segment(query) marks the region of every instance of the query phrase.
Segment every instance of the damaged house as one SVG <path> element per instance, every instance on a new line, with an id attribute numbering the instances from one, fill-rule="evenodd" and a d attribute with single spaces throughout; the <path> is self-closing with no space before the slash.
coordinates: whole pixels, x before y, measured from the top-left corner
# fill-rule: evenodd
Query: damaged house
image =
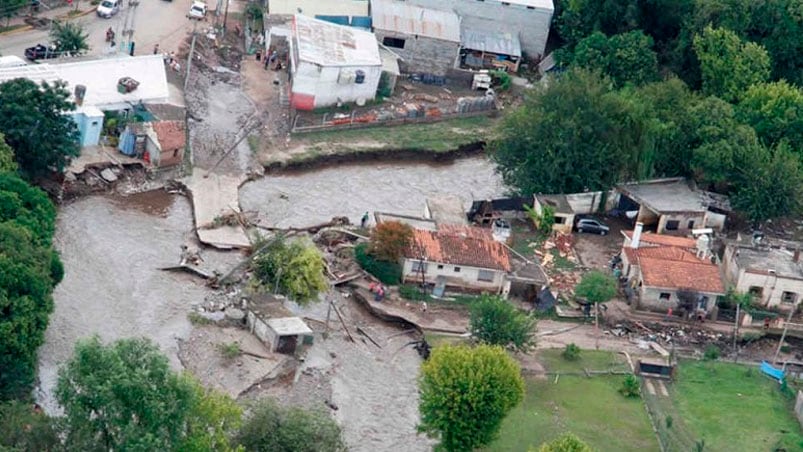
<path id="1" fill-rule="evenodd" d="M 803 296 L 803 267 L 800 260 L 800 251 L 802 244 L 797 242 L 771 241 L 762 238 L 758 238 L 751 241 L 737 240 L 726 243 L 723 261 L 726 278 L 736 291 L 753 295 L 755 301 L 766 307 L 778 308 L 786 310 L 798 307 Z"/>
<path id="2" fill-rule="evenodd" d="M 717 298 L 726 294 L 718 266 L 714 263 L 708 246 L 708 237 L 704 235 L 696 239 L 643 232 L 643 225 L 637 224 L 635 231 L 623 232 L 625 239 L 621 254 L 624 275 L 637 300 L 637 306 L 642 309 L 663 312 L 685 306 L 689 310 L 710 312 L 716 305 Z"/>
<path id="3" fill-rule="evenodd" d="M 118 148 L 123 154 L 142 159 L 154 167 L 166 167 L 178 165 L 182 161 L 186 144 L 186 135 L 185 122 L 177 120 L 158 121 L 129 124 L 121 135 Z"/>
<path id="4" fill-rule="evenodd" d="M 731 209 L 725 197 L 693 188 L 688 181 L 682 178 L 668 178 L 629 184 L 621 184 L 616 187 L 616 191 L 619 195 L 617 210 L 630 213 L 627 218 L 633 216 L 636 221 L 659 233 L 675 231 L 691 231 L 692 229 L 709 228 L 720 230 L 724 228 L 727 215 Z"/>

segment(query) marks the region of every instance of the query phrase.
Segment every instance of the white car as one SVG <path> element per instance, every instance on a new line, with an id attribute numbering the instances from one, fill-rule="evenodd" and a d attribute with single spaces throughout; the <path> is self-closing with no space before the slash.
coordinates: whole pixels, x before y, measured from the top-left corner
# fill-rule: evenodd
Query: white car
<path id="1" fill-rule="evenodd" d="M 191 6 L 188 15 L 189 18 L 194 19 L 203 20 L 207 12 L 207 6 L 205 3 L 198 1 L 194 1 Z"/>
<path id="2" fill-rule="evenodd" d="M 119 11 L 122 0 L 103 0 L 97 7 L 96 12 L 99 17 L 110 18 L 114 15 Z"/>

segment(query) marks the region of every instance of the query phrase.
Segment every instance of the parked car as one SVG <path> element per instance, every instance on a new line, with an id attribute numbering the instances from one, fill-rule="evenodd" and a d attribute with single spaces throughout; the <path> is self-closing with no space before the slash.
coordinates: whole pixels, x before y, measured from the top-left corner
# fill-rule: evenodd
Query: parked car
<path id="1" fill-rule="evenodd" d="M 110 18 L 114 15 L 118 13 L 122 2 L 122 0 L 104 0 L 97 6 L 96 12 L 99 17 L 106 18 Z"/>
<path id="2" fill-rule="evenodd" d="M 577 231 L 583 233 L 583 232 L 594 233 L 602 235 L 606 235 L 610 231 L 609 227 L 598 220 L 591 218 L 585 218 L 579 220 L 576 225 Z"/>
<path id="3" fill-rule="evenodd" d="M 202 20 L 205 18 L 207 11 L 207 5 L 200 1 L 193 1 L 188 14 L 188 17 L 192 19 Z"/>
<path id="4" fill-rule="evenodd" d="M 46 59 L 55 58 L 59 56 L 59 52 L 57 52 L 55 46 L 48 46 L 41 44 L 36 45 L 25 49 L 24 53 L 25 57 L 29 60 L 34 61 L 42 59 Z"/>

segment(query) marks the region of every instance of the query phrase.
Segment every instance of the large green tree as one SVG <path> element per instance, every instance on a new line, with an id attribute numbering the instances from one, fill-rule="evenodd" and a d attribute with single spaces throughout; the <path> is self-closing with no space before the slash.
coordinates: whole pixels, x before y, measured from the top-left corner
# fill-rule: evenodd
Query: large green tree
<path id="1" fill-rule="evenodd" d="M 472 305 L 470 319 L 470 330 L 473 336 L 484 343 L 506 347 L 510 346 L 518 350 L 525 350 L 534 345 L 533 335 L 536 323 L 534 318 L 519 310 L 508 301 L 498 296 L 485 295 Z"/>
<path id="2" fill-rule="evenodd" d="M 76 22 L 62 22 L 57 20 L 52 23 L 50 34 L 52 41 L 55 43 L 57 52 L 65 52 L 74 55 L 79 55 L 89 50 L 88 39 L 88 35 L 84 30 L 82 26 Z"/>
<path id="3" fill-rule="evenodd" d="M 36 360 L 36 351 L 43 341 L 49 315 L 53 308 L 51 293 L 53 288 L 63 277 L 63 267 L 51 244 L 55 221 L 55 208 L 43 192 L 10 173 L 0 173 L 0 338 L 0 395 L 0 400 L 21 396 L 29 390 L 33 382 Z"/>
<path id="4" fill-rule="evenodd" d="M 694 50 L 700 62 L 703 92 L 710 95 L 714 95 L 731 102 L 739 99 L 750 86 L 766 81 L 769 77 L 771 61 L 767 52 L 761 45 L 751 42 L 745 42 L 734 32 L 727 29 L 708 26 L 698 35 L 694 39 Z"/>
<path id="5" fill-rule="evenodd" d="M 192 378 L 172 372 L 166 357 L 148 339 L 124 339 L 104 346 L 96 336 L 77 342 L 73 356 L 59 372 L 56 395 L 64 411 L 64 439 L 68 450 L 96 451 L 119 450 L 183 450 L 196 451 L 229 449 L 228 437 L 239 426 L 241 411 L 232 400 L 222 395 L 206 393 Z"/>
<path id="6" fill-rule="evenodd" d="M 591 303 L 600 303 L 608 301 L 615 297 L 617 293 L 617 281 L 613 276 L 597 270 L 592 270 L 585 274 L 575 289 L 575 294 Z"/>
<path id="7" fill-rule="evenodd" d="M 799 153 L 794 151 L 784 142 L 772 148 L 761 145 L 741 154 L 742 160 L 736 164 L 736 173 L 731 177 L 736 180 L 736 187 L 731 197 L 733 206 L 755 222 L 781 216 L 796 217 L 803 213 L 803 170 Z"/>
<path id="8" fill-rule="evenodd" d="M 327 413 L 318 411 L 311 411 L 296 407 L 285 408 L 280 406 L 271 399 L 261 400 L 252 410 L 235 436 L 234 442 L 239 445 L 244 446 L 247 451 L 260 452 L 343 452 L 347 450 L 343 441 L 340 427 Z"/>
<path id="9" fill-rule="evenodd" d="M 286 241 L 279 237 L 262 250 L 258 256 L 253 260 L 253 268 L 258 282 L 266 289 L 272 291 L 276 288 L 294 301 L 303 304 L 314 300 L 318 294 L 328 288 L 328 283 L 324 275 L 325 265 L 322 255 L 313 244 L 308 241 L 300 240 Z"/>
<path id="10" fill-rule="evenodd" d="M 640 31 L 633 31 L 608 37 L 600 32 L 595 32 L 582 40 L 576 46 L 571 63 L 578 66 L 593 70 L 597 70 L 611 78 L 617 86 L 623 86 L 628 83 L 639 85 L 654 81 L 658 78 L 657 56 L 653 49 L 653 39 Z"/>
<path id="11" fill-rule="evenodd" d="M 749 88 L 736 108 L 736 115 L 739 120 L 753 127 L 760 139 L 769 146 L 773 146 L 784 140 L 788 140 L 789 144 L 803 156 L 803 89 L 783 81 L 754 85 Z"/>
<path id="12" fill-rule="evenodd" d="M 580 69 L 574 69 L 528 94 L 522 107 L 506 115 L 499 127 L 497 137 L 491 144 L 492 156 L 505 182 L 524 194 L 541 193 L 569 193 L 590 190 L 608 189 L 622 179 L 637 178 L 638 174 L 633 174 L 639 166 L 640 153 L 648 136 L 646 130 L 649 126 L 613 88 L 610 80 L 595 73 Z"/>
<path id="13" fill-rule="evenodd" d="M 446 345 L 435 348 L 430 357 L 422 366 L 420 381 L 421 398 L 420 403 L 421 423 L 419 429 L 441 440 L 438 449 L 452 452 L 469 451 L 490 443 L 497 435 L 502 421 L 509 411 L 524 398 L 524 382 L 518 365 L 501 347 L 484 345 L 475 347 Z"/>
<path id="14" fill-rule="evenodd" d="M 40 86 L 28 79 L 19 78 L 0 84 L 0 133 L 4 133 L 6 142 L 14 149 L 17 162 L 22 172 L 30 177 L 34 177 L 44 175 L 51 171 L 62 171 L 70 158 L 79 154 L 79 133 L 76 125 L 67 113 L 75 109 L 74 103 L 69 100 L 69 93 L 62 82 L 51 84 L 44 82 Z"/>

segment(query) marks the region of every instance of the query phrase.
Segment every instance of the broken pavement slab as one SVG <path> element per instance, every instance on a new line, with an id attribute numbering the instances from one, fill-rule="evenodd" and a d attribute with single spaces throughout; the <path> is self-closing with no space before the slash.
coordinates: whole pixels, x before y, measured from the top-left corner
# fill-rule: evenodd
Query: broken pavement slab
<path id="1" fill-rule="evenodd" d="M 244 176 L 235 177 L 211 173 L 204 170 L 198 170 L 190 177 L 186 178 L 182 181 L 191 195 L 196 229 L 199 240 L 203 243 L 220 249 L 245 248 L 250 248 L 251 244 L 245 231 L 241 225 L 234 226 L 226 225 L 215 226 L 216 220 L 227 215 L 237 214 L 241 212 L 239 205 L 239 186 L 246 181 Z"/>

